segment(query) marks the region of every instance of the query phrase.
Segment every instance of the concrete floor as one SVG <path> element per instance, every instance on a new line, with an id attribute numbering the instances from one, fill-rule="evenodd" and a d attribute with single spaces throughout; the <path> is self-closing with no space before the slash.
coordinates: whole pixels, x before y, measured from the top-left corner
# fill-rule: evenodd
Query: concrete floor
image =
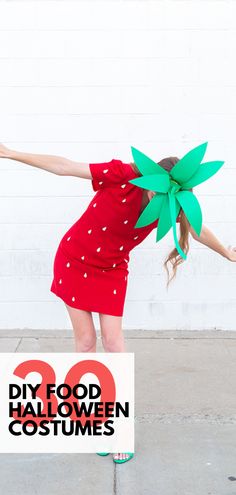
<path id="1" fill-rule="evenodd" d="M 236 495 L 236 332 L 209 331 L 211 332 L 185 331 L 126 331 L 127 351 L 135 352 L 135 444 L 136 450 L 135 457 L 126 464 L 117 465 L 112 462 L 111 455 L 103 458 L 93 454 L 18 454 L 0 455 L 0 494 L 15 495 L 88 495 L 130 495 L 135 492 L 141 495 Z M 74 352 L 73 341 L 71 332 L 17 330 L 13 331 L 1 331 L 0 352 Z M 98 344 L 98 351 L 102 351 L 100 338 Z"/>

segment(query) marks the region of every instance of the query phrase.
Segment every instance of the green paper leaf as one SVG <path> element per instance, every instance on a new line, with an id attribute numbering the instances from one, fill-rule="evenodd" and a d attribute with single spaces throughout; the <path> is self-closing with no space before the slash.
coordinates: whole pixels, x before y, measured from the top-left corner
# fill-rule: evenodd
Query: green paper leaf
<path id="1" fill-rule="evenodd" d="M 182 184 L 183 189 L 184 188 L 189 189 L 205 181 L 215 174 L 222 166 L 224 163 L 224 161 L 214 161 L 210 162 L 206 162 L 202 164 L 201 165 L 195 174 L 186 182 Z"/>
<path id="2" fill-rule="evenodd" d="M 201 231 L 202 225 L 202 214 L 201 210 L 200 205 L 196 197 L 192 192 L 188 191 L 181 191 L 176 194 L 176 197 L 186 216 L 190 224 L 198 236 L 199 236 Z"/>
<path id="3" fill-rule="evenodd" d="M 156 194 L 151 200 L 141 214 L 134 228 L 139 227 L 143 227 L 150 224 L 155 221 L 159 217 L 161 209 L 162 204 L 165 196 L 164 194 Z"/>
<path id="4" fill-rule="evenodd" d="M 129 181 L 130 182 L 144 189 L 155 191 L 161 193 L 165 193 L 169 190 L 170 182 L 169 175 L 154 174 L 152 175 L 148 175 L 136 178 Z"/>
<path id="5" fill-rule="evenodd" d="M 172 226 L 171 216 L 170 211 L 170 207 L 168 195 L 165 195 L 160 214 L 160 217 L 158 223 L 157 229 L 156 242 L 160 240 L 165 236 Z M 176 203 L 176 215 L 175 222 L 180 210 L 180 205 Z"/>
<path id="6" fill-rule="evenodd" d="M 170 174 L 178 183 L 182 185 L 182 183 L 187 182 L 197 171 L 200 166 L 202 160 L 204 156 L 206 149 L 208 143 L 206 142 L 191 150 L 179 160 L 175 166 L 171 169 Z"/>
<path id="7" fill-rule="evenodd" d="M 182 258 L 186 259 L 187 257 L 186 253 L 184 253 L 184 252 L 179 244 L 178 237 L 177 239 L 176 222 L 176 199 L 174 195 L 170 193 L 168 193 L 169 204 L 170 210 L 171 222 L 173 227 L 173 231 L 175 246 L 178 252 Z"/>
<path id="8" fill-rule="evenodd" d="M 142 175 L 156 174 L 158 173 L 159 174 L 168 175 L 168 172 L 162 167 L 155 162 L 146 155 L 135 148 L 131 146 L 131 148 L 133 159 L 139 170 Z"/>
<path id="9" fill-rule="evenodd" d="M 178 252 L 185 260 L 187 256 L 180 247 L 177 235 L 176 219 L 181 208 L 182 208 L 190 224 L 198 236 L 200 235 L 202 226 L 202 212 L 198 201 L 194 194 L 188 190 L 197 185 L 205 181 L 217 172 L 224 162 L 222 161 L 216 161 L 201 163 L 206 151 L 207 141 L 191 150 L 183 157 L 177 163 L 169 172 L 138 150 L 132 147 L 131 148 L 134 160 L 142 176 L 128 181 L 140 188 L 154 191 L 158 193 L 154 197 L 147 206 L 140 216 L 135 226 L 136 228 L 148 225 L 159 218 L 156 236 L 157 241 L 164 237 L 172 225 L 175 245 Z"/>

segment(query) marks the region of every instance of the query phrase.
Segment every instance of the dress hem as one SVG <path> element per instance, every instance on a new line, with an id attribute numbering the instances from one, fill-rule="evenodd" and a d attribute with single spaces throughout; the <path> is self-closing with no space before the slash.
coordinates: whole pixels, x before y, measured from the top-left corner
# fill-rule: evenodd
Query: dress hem
<path id="1" fill-rule="evenodd" d="M 71 306 L 65 297 L 63 297 L 56 292 L 56 289 L 50 288 L 50 291 L 54 294 L 70 307 L 76 309 L 80 309 L 86 311 L 92 312 L 109 315 L 110 316 L 114 316 L 123 317 L 123 313 L 121 314 L 113 314 L 102 311 L 98 309 L 92 309 L 87 307 L 85 308 L 86 307 Z"/>

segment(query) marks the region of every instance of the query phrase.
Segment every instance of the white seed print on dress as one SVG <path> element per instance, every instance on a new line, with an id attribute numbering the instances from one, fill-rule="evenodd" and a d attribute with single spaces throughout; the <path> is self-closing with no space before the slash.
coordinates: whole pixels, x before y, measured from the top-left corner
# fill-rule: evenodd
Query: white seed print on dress
<path id="1" fill-rule="evenodd" d="M 72 299 L 73 303 L 75 301 L 75 297 L 73 295 Z"/>
<path id="2" fill-rule="evenodd" d="M 105 175 L 108 171 L 108 169 L 104 169 L 103 172 Z"/>
<path id="3" fill-rule="evenodd" d="M 88 232 L 88 234 L 91 234 L 92 230 L 93 229 L 89 229 Z"/>
<path id="4" fill-rule="evenodd" d="M 87 276 L 87 273 L 84 273 L 84 278 L 87 278 L 88 274 Z"/>
<path id="5" fill-rule="evenodd" d="M 102 230 L 104 231 L 108 228 L 106 226 L 101 228 L 103 229 Z"/>
<path id="6" fill-rule="evenodd" d="M 113 291 L 113 294 L 117 294 L 117 292 L 115 288 Z"/>
<path id="7" fill-rule="evenodd" d="M 98 247 L 96 251 L 99 252 L 101 251 L 101 247 Z"/>
<path id="8" fill-rule="evenodd" d="M 70 267 L 70 262 L 67 262 L 66 266 L 69 267 Z"/>
<path id="9" fill-rule="evenodd" d="M 128 220 L 126 220 L 125 219 L 124 224 L 127 224 L 128 222 Z"/>
<path id="10" fill-rule="evenodd" d="M 94 202 L 93 207 L 96 207 L 96 203 L 95 204 Z"/>
<path id="11" fill-rule="evenodd" d="M 125 188 L 127 184 L 123 184 L 122 186 L 121 184 L 121 188 Z"/>
<path id="12" fill-rule="evenodd" d="M 82 257 L 81 255 L 81 259 L 84 260 L 85 258 L 84 254 Z"/>
<path id="13" fill-rule="evenodd" d="M 62 284 L 62 279 L 60 279 L 59 282 L 59 284 Z"/>
<path id="14" fill-rule="evenodd" d="M 70 235 L 67 239 L 68 242 L 71 238 L 71 237 Z"/>
<path id="15" fill-rule="evenodd" d="M 122 203 L 125 203 L 126 202 L 126 198 L 125 197 L 122 201 Z"/>
<path id="16" fill-rule="evenodd" d="M 123 250 L 124 246 L 120 246 L 120 248 L 118 249 Z"/>

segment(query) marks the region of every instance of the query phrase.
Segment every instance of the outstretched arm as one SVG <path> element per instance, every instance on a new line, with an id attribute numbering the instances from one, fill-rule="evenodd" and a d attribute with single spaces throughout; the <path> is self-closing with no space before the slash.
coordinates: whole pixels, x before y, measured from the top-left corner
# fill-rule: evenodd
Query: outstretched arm
<path id="1" fill-rule="evenodd" d="M 199 237 L 194 231 L 191 226 L 190 228 L 190 232 L 193 238 L 226 258 L 231 261 L 235 261 L 236 263 L 236 247 L 225 247 L 213 233 L 213 232 L 203 224 L 201 232 Z"/>
<path id="2" fill-rule="evenodd" d="M 76 162 L 60 156 L 43 154 L 35 154 L 22 152 L 11 150 L 6 147 L 0 143 L 0 158 L 6 158 L 21 162 L 32 166 L 40 168 L 52 173 L 59 175 L 70 175 L 90 179 L 92 178 L 90 170 L 88 163 Z"/>

